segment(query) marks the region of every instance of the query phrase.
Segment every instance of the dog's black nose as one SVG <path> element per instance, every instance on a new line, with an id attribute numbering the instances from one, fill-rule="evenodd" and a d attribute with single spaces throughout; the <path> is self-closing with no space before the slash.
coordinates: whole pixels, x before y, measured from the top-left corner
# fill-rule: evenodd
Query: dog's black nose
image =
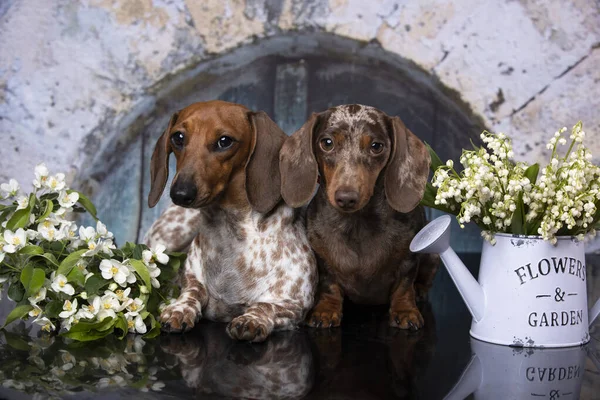
<path id="1" fill-rule="evenodd" d="M 196 186 L 192 183 L 176 181 L 172 186 L 170 190 L 170 196 L 175 205 L 182 206 L 189 206 L 193 203 L 196 198 L 197 192 Z"/>
<path id="2" fill-rule="evenodd" d="M 337 190 L 335 194 L 335 200 L 338 206 L 343 209 L 350 209 L 354 208 L 357 204 L 358 200 L 358 192 L 349 190 Z"/>

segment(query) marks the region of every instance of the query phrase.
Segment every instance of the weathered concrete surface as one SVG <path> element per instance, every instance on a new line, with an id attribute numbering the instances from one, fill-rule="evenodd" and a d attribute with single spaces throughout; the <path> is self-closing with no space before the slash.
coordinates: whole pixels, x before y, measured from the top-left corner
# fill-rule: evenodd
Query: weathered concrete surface
<path id="1" fill-rule="evenodd" d="M 359 0 L 204 0 L 65 0 L 54 2 L 37 0 L 3 1 L 0 11 L 0 128 L 3 144 L 0 148 L 0 182 L 12 177 L 29 182 L 35 164 L 44 159 L 52 169 L 68 170 L 73 177 L 107 147 L 131 141 L 123 132 L 138 116 L 151 113 L 156 101 L 156 95 L 179 71 L 187 71 L 217 54 L 281 32 L 311 30 L 325 31 L 361 41 L 378 41 L 384 49 L 401 56 L 437 76 L 444 85 L 453 90 L 494 130 L 501 130 L 514 137 L 520 157 L 534 160 L 543 155 L 543 144 L 557 128 L 583 119 L 595 154 L 600 157 L 600 140 L 593 137 L 600 127 L 600 113 L 596 112 L 600 94 L 598 72 L 600 33 L 600 14 L 598 3 L 592 0 L 516 1 L 435 0 L 414 2 L 378 0 L 366 2 Z"/>

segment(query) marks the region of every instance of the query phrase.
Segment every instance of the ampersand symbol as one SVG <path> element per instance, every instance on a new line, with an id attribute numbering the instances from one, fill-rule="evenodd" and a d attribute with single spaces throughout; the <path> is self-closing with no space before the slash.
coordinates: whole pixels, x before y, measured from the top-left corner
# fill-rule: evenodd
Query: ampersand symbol
<path id="1" fill-rule="evenodd" d="M 560 287 L 557 287 L 555 290 L 555 301 L 558 302 L 564 301 L 565 292 L 563 291 L 561 291 Z"/>
<path id="2" fill-rule="evenodd" d="M 551 400 L 555 400 L 559 398 L 560 398 L 560 394 L 558 390 L 551 390 L 549 394 L 549 396 Z"/>

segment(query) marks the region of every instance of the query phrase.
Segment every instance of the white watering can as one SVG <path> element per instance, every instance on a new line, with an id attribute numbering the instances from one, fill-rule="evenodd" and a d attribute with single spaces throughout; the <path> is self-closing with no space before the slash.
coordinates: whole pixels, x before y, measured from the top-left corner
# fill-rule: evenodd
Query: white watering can
<path id="1" fill-rule="evenodd" d="M 471 340 L 471 348 L 473 355 L 459 380 L 445 398 L 447 400 L 462 400 L 473 394 L 475 399 L 503 400 L 508 399 L 579 399 L 585 372 L 586 362 L 586 347 L 577 347 L 546 349 L 535 349 L 513 348 L 491 344 L 476 340 Z"/>
<path id="2" fill-rule="evenodd" d="M 538 237 L 502 234 L 495 234 L 496 244 L 492 245 L 485 240 L 482 251 L 478 281 L 474 278 L 449 245 L 451 217 L 446 215 L 437 218 L 426 226 L 415 236 L 410 245 L 410 251 L 418 253 L 438 253 L 473 317 L 470 333 L 472 337 L 488 342 L 519 347 L 564 347 L 585 344 L 590 340 L 588 327 L 600 313 L 600 299 L 590 310 L 588 315 L 585 259 L 584 244 L 570 237 L 559 237 L 556 245 L 552 245 Z"/>

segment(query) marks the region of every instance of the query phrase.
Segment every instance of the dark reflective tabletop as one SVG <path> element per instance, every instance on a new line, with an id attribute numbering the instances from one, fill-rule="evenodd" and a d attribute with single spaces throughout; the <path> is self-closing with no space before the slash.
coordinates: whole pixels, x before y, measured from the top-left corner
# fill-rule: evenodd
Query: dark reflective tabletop
<path id="1" fill-rule="evenodd" d="M 596 322 L 590 329 L 592 340 L 584 347 L 537 350 L 492 345 L 471 339 L 468 334 L 471 318 L 446 270 L 441 267 L 427 303 L 420 305 L 426 327 L 415 333 L 387 327 L 387 307 L 370 307 L 345 304 L 342 328 L 326 330 L 300 329 L 296 331 L 275 333 L 263 344 L 236 343 L 226 336 L 224 324 L 202 322 L 190 333 L 183 335 L 164 335 L 150 341 L 131 335 L 122 341 L 112 340 L 90 343 L 67 343 L 59 337 L 33 335 L 23 324 L 2 335 L 0 346 L 0 398 L 14 399 L 73 398 L 207 398 L 290 399 L 294 398 L 337 399 L 464 399 L 600 399 L 600 323 Z M 588 298 L 591 303 L 600 293 L 600 256 L 588 256 Z M 477 273 L 479 255 L 460 255 L 471 271 Z"/>

